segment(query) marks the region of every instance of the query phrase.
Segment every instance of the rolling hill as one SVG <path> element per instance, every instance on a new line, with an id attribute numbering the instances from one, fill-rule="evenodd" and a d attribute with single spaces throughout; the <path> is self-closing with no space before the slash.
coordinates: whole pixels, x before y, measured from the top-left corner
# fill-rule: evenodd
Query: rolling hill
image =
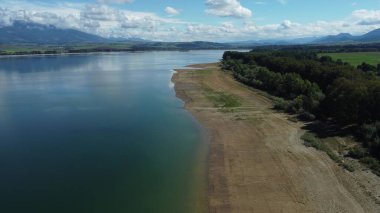
<path id="1" fill-rule="evenodd" d="M 324 44 L 344 43 L 359 43 L 357 42 L 363 43 L 380 42 L 380 29 L 377 29 L 360 36 L 354 36 L 348 33 L 343 33 L 336 35 L 331 35 L 317 39 L 311 43 Z"/>

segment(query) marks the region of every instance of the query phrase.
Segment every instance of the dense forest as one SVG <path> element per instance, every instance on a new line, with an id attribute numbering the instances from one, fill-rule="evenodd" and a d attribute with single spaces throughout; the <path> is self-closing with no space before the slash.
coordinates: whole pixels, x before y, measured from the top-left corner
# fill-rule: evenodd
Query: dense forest
<path id="1" fill-rule="evenodd" d="M 291 113 L 295 113 L 304 119 L 334 122 L 342 128 L 349 126 L 363 144 L 350 150 L 351 157 L 357 158 L 380 171 L 380 87 L 380 79 L 378 75 L 380 66 L 376 67 L 364 63 L 356 68 L 339 60 L 335 61 L 329 56 L 318 57 L 315 51 L 300 49 L 284 49 L 280 50 L 270 49 L 244 53 L 240 52 L 225 52 L 222 63 L 223 68 L 232 72 L 237 80 L 245 84 L 265 91 L 280 98 L 275 107 Z"/>
<path id="2" fill-rule="evenodd" d="M 380 43 L 362 43 L 358 44 L 348 44 L 320 45 L 313 44 L 307 45 L 276 45 L 258 46 L 254 47 L 255 51 L 258 52 L 262 51 L 263 52 L 270 50 L 292 51 L 292 52 L 296 51 L 311 52 L 309 51 L 320 53 L 328 53 L 332 52 L 336 53 L 353 52 L 379 52 L 380 50 Z"/>

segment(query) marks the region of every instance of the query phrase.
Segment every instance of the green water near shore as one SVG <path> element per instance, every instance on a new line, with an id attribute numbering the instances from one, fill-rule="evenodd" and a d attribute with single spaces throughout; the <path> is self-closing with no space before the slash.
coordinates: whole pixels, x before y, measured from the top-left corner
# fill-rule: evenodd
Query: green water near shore
<path id="1" fill-rule="evenodd" d="M 195 63 L 218 62 L 224 51 L 191 51 L 189 52 L 143 52 L 131 53 L 20 57 L 0 58 L 0 212 L 12 213 L 17 212 L 110 212 L 114 213 L 123 212 L 196 212 L 201 198 L 205 192 L 204 177 L 199 177 L 205 165 L 201 127 L 197 122 L 183 107 L 183 102 L 176 97 L 171 81 L 172 69 Z"/>

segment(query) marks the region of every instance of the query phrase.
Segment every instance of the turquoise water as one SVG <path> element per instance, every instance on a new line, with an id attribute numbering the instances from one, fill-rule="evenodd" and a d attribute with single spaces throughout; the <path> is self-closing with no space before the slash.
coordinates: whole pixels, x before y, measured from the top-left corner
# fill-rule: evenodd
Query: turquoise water
<path id="1" fill-rule="evenodd" d="M 179 213 L 194 212 L 199 198 L 194 197 L 201 189 L 195 182 L 199 179 L 196 169 L 199 165 L 199 151 L 203 144 L 200 126 L 188 112 L 183 109 L 183 102 L 175 97 L 175 93 L 171 81 L 172 69 L 195 63 L 214 62 L 221 58 L 223 51 L 191 51 L 189 52 L 142 52 L 130 53 L 20 57 L 0 58 L 0 212 L 8 213 L 19 212 L 63 212 L 67 213 L 84 212 L 114 213 L 123 212 L 174 212 Z"/>

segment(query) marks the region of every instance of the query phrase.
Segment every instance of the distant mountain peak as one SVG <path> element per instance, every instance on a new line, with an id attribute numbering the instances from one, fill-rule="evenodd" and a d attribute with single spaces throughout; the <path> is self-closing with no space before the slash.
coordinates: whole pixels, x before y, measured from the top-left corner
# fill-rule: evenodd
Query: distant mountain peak
<path id="1" fill-rule="evenodd" d="M 30 22 L 20 21 L 16 21 L 10 26 L 6 26 L 0 27 L 0 43 L 37 43 L 50 44 L 73 43 L 93 43 L 104 42 L 108 40 L 99 36 L 83 32 L 78 30 L 72 29 L 61 29 L 56 27 L 52 25 L 44 25 L 36 23 Z"/>
<path id="2" fill-rule="evenodd" d="M 375 37 L 380 38 L 380 28 L 378 29 L 376 29 L 367 33 L 368 34 L 364 34 L 363 37 Z"/>
<path id="3" fill-rule="evenodd" d="M 370 42 L 380 42 L 380 29 L 376 29 L 372 31 L 360 36 L 354 36 L 348 33 L 341 33 L 337 35 L 331 35 L 323 37 L 314 41 L 313 43 L 354 43 L 361 42 L 365 43 Z"/>
<path id="4" fill-rule="evenodd" d="M 349 33 L 341 33 L 336 36 L 340 37 L 349 37 L 353 36 Z"/>

